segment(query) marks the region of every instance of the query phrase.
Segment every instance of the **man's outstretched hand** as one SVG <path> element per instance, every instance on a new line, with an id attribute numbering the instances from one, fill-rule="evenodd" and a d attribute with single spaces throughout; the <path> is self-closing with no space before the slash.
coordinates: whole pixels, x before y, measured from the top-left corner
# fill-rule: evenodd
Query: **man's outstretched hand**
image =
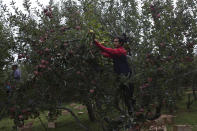
<path id="1" fill-rule="evenodd" d="M 94 31 L 93 30 L 89 30 L 90 35 L 91 34 L 94 34 Z"/>

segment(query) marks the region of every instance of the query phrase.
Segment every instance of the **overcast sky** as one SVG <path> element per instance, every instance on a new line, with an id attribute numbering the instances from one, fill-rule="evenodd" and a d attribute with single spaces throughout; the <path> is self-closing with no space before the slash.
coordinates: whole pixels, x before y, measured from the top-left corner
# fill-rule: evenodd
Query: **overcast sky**
<path id="1" fill-rule="evenodd" d="M 19 7 L 19 10 L 25 10 L 23 9 L 23 5 L 22 5 L 24 0 L 14 0 L 12 1 L 16 2 L 16 6 Z M 48 4 L 50 0 L 38 0 L 38 1 L 45 6 L 48 5 Z M 30 0 L 30 1 L 32 4 L 31 8 L 32 6 L 32 8 L 37 7 L 38 7 L 36 2 L 37 0 Z M 12 0 L 2 0 L 4 5 L 5 3 L 8 7 L 9 5 L 10 4 Z M 60 1 L 58 0 L 54 0 L 54 2 Z M 178 0 L 173 0 L 175 4 L 175 2 Z M 141 0 L 137 0 L 140 2 L 141 4 Z"/>
<path id="2" fill-rule="evenodd" d="M 24 11 L 22 10 L 24 10 L 23 5 L 22 5 L 24 0 L 13 0 L 13 1 L 17 3 L 15 4 L 19 9 L 20 10 Z M 36 0 L 30 0 L 31 4 L 31 8 L 39 7 L 38 6 L 36 1 L 38 1 Z M 50 0 L 37 0 L 42 4 L 45 6 L 48 5 L 48 4 Z M 3 4 L 6 4 L 9 8 L 10 9 L 12 8 L 10 7 L 9 6 L 12 0 L 6 0 L 2 0 Z M 56 1 L 58 0 L 53 0 Z"/>
<path id="3" fill-rule="evenodd" d="M 13 1 L 17 3 L 15 4 L 19 7 L 23 7 L 22 6 L 24 0 L 14 0 Z M 41 4 L 46 5 L 49 3 L 49 0 L 38 0 Z M 8 4 L 10 4 L 12 0 L 2 0 L 4 4 L 10 5 Z M 36 0 L 30 0 L 30 2 L 31 2 L 33 7 L 36 7 L 37 3 L 36 4 Z"/>

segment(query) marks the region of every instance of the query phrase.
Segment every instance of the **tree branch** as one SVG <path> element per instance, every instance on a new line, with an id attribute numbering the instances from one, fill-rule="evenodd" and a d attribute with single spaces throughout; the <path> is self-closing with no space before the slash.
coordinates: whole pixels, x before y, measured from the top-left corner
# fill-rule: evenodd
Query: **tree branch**
<path id="1" fill-rule="evenodd" d="M 45 131 L 47 131 L 47 128 L 44 124 L 40 117 L 38 117 L 40 121 L 42 126 L 44 127 Z"/>
<path id="2" fill-rule="evenodd" d="M 64 107 L 57 107 L 57 109 L 61 109 L 66 110 L 71 113 L 71 114 L 79 125 L 81 127 L 87 131 L 89 131 L 89 129 L 87 127 L 82 124 L 78 118 L 71 109 Z"/>

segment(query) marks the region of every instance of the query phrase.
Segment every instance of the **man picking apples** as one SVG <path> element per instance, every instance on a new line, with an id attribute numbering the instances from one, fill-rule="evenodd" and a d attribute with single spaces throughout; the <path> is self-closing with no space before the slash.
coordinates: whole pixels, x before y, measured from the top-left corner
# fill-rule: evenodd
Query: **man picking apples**
<path id="1" fill-rule="evenodd" d="M 131 76 L 131 70 L 128 63 L 127 58 L 127 52 L 123 47 L 123 45 L 125 41 L 125 39 L 120 37 L 115 37 L 113 41 L 114 45 L 115 48 L 108 48 L 104 46 L 95 39 L 94 42 L 97 47 L 101 50 L 101 54 L 105 57 L 107 57 L 113 59 L 113 64 L 114 72 L 119 76 L 122 74 L 126 76 Z M 121 90 L 123 92 L 124 100 L 125 103 L 128 108 L 129 115 L 131 112 L 132 114 L 132 107 L 134 103 L 134 100 L 132 99 L 133 95 L 134 87 L 132 83 L 129 83 L 129 86 L 127 86 L 123 83 L 121 83 L 118 90 L 117 91 L 118 95 L 119 94 Z M 115 103 L 117 108 L 120 110 L 119 105 L 119 100 L 117 97 Z"/>

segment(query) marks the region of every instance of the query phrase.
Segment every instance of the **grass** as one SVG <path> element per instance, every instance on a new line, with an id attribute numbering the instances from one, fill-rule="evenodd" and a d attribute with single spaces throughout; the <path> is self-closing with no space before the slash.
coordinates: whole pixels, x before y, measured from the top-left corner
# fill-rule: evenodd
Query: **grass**
<path id="1" fill-rule="evenodd" d="M 190 109 L 188 111 L 186 108 L 187 96 L 185 95 L 183 100 L 179 101 L 177 104 L 178 109 L 175 112 L 171 113 L 172 115 L 176 116 L 174 119 L 174 125 L 192 125 L 192 131 L 197 131 L 197 101 L 193 103 Z M 84 131 L 76 122 L 73 117 L 69 114 L 59 116 L 56 121 L 57 125 L 58 126 L 54 129 L 48 129 L 48 131 Z M 76 106 L 80 106 L 79 105 L 78 103 L 77 105 L 73 106 L 70 105 L 66 106 L 73 110 L 75 114 L 79 117 L 80 121 L 86 126 L 89 127 L 90 131 L 102 131 L 102 130 L 96 122 L 90 122 L 87 114 L 87 110 L 85 108 L 80 110 L 79 109 L 75 109 Z M 4 119 L 0 121 L 0 131 L 11 131 L 12 129 L 13 124 L 13 120 L 12 120 L 8 118 L 4 118 Z M 25 123 L 28 122 L 33 122 L 33 126 L 32 131 L 45 131 L 44 127 L 41 124 L 39 119 L 38 118 L 34 120 L 32 119 L 25 121 Z M 46 127 L 48 122 L 47 119 L 47 112 L 43 112 L 40 117 Z M 173 125 L 168 125 L 168 131 L 173 131 Z M 79 115 L 78 113 L 79 111 L 82 112 L 84 112 L 84 114 Z"/>
<path id="2" fill-rule="evenodd" d="M 51 128 L 48 129 L 48 131 L 85 131 L 78 125 L 73 117 L 72 117 L 69 112 L 67 115 L 61 115 L 57 118 L 56 122 L 57 124 L 55 129 Z M 80 109 L 82 110 L 77 109 L 73 109 L 77 106 L 79 106 L 79 104 L 77 104 L 77 105 L 73 107 L 71 106 L 66 106 L 69 108 L 73 110 L 76 115 L 77 115 L 79 119 L 85 126 L 89 127 L 91 131 L 101 131 L 101 130 L 98 125 L 98 123 L 94 122 L 90 122 L 88 117 L 86 109 Z M 12 120 L 9 118 L 4 118 L 0 123 L 0 131 L 11 131 L 12 129 L 13 124 L 14 126 L 13 120 Z M 39 119 L 38 118 L 34 119 L 30 119 L 24 122 L 26 123 L 33 122 L 33 124 L 32 131 L 45 131 L 45 129 L 42 125 Z M 43 112 L 40 117 L 46 128 L 48 125 L 47 114 L 48 114 L 47 112 Z M 78 112 L 84 112 L 84 114 L 79 115 Z"/>
<path id="3" fill-rule="evenodd" d="M 186 93 L 183 97 L 183 100 L 182 100 L 178 102 L 177 101 L 177 105 L 178 109 L 173 113 L 170 113 L 175 116 L 177 116 L 174 119 L 174 125 L 191 125 L 192 127 L 192 131 L 197 131 L 197 101 L 193 101 L 195 102 L 191 105 L 190 109 L 186 109 L 187 97 Z M 169 127 L 168 130 L 169 131 L 173 131 L 172 128 L 172 124 L 171 126 L 167 126 Z"/>

